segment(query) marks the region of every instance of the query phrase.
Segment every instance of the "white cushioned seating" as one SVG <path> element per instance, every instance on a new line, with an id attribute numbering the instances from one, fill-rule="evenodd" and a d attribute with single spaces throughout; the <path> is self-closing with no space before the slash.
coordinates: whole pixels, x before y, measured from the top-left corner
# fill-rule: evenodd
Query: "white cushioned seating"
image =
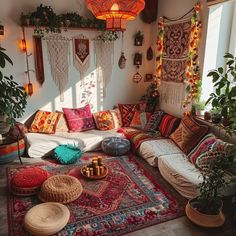
<path id="1" fill-rule="evenodd" d="M 48 156 L 52 154 L 53 149 L 59 145 L 66 144 L 71 144 L 81 148 L 84 152 L 89 151 L 100 150 L 102 140 L 107 137 L 118 136 L 118 137 L 123 135 L 113 130 L 104 131 L 98 130 L 88 130 L 90 131 L 70 133 L 64 132 L 60 132 L 53 134 L 31 133 L 27 133 L 26 135 L 28 146 L 28 153 L 30 157 L 34 158 L 38 158 Z"/>
<path id="2" fill-rule="evenodd" d="M 140 156 L 144 158 L 150 165 L 158 167 L 158 158 L 161 157 L 171 155 L 180 154 L 185 155 L 176 145 L 171 139 L 161 139 L 159 140 L 155 140 L 143 142 L 140 146 L 139 150 L 138 151 Z"/>
<path id="3" fill-rule="evenodd" d="M 181 154 L 175 154 L 173 155 L 168 155 L 162 156 L 158 158 L 158 166 L 161 174 L 179 193 L 183 196 L 189 199 L 190 199 L 197 196 L 198 195 L 198 191 L 197 187 L 202 181 L 203 180 L 200 172 L 193 164 L 189 162 L 185 155 Z"/>

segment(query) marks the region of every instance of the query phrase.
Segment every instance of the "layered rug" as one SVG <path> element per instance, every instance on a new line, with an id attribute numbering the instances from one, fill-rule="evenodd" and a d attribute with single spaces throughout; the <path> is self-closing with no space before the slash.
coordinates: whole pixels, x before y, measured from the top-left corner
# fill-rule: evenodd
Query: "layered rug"
<path id="1" fill-rule="evenodd" d="M 157 169 L 149 166 L 141 160 L 133 155 L 119 157 L 110 157 L 104 156 L 103 160 L 105 164 L 110 169 L 108 174 L 103 180 L 86 180 L 80 173 L 79 168 L 87 164 L 91 161 L 91 156 L 84 156 L 75 164 L 66 166 L 48 162 L 42 162 L 33 166 L 39 166 L 52 174 L 66 174 L 71 173 L 79 179 L 83 187 L 83 192 L 79 198 L 71 203 L 67 204 L 71 214 L 69 222 L 65 228 L 56 235 L 77 235 L 81 236 L 110 235 L 121 235 L 170 220 L 184 215 L 184 207 L 187 201 L 176 193 L 161 177 Z M 41 203 L 37 196 L 29 197 L 17 197 L 9 194 L 8 201 L 8 211 L 9 235 L 15 235 L 20 236 L 27 235 L 23 227 L 24 216 L 31 207 Z M 27 168 L 27 166 L 19 166 L 7 168 L 8 186 L 13 175 L 22 168 Z"/>

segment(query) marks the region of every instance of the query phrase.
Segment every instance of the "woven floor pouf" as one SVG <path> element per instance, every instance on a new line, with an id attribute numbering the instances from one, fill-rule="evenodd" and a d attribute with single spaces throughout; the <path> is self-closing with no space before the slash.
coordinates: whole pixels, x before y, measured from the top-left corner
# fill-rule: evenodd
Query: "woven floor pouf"
<path id="1" fill-rule="evenodd" d="M 11 185 L 10 188 L 12 193 L 19 196 L 30 196 L 38 193 L 42 184 L 50 175 L 47 171 L 39 167 L 31 167 L 21 170 L 14 175 L 11 181 Z"/>
<path id="2" fill-rule="evenodd" d="M 130 149 L 130 141 L 127 139 L 119 137 L 106 137 L 102 142 L 102 149 L 104 153 L 115 156 L 120 156 L 126 154 Z"/>
<path id="3" fill-rule="evenodd" d="M 81 184 L 77 178 L 71 176 L 65 175 L 55 175 L 49 178 L 42 184 L 40 193 L 39 194 L 39 199 L 44 202 L 58 202 L 66 204 L 75 200 L 81 195 L 83 189 Z"/>
<path id="4" fill-rule="evenodd" d="M 27 231 L 34 235 L 36 235 L 45 236 L 54 234 L 58 232 L 65 227 L 69 220 L 70 214 L 70 213 L 67 207 L 59 203 L 49 202 L 47 203 L 43 203 L 35 206 L 30 209 L 26 214 L 24 220 L 24 226 Z"/>

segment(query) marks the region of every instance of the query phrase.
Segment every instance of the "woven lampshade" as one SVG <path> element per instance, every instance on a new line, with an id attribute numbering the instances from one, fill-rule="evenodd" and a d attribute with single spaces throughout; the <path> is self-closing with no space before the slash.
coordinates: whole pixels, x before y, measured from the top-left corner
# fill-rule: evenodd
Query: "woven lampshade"
<path id="1" fill-rule="evenodd" d="M 86 0 L 86 4 L 88 9 L 94 14 L 96 18 L 103 20 L 106 20 L 106 29 L 108 30 L 119 31 L 124 31 L 126 28 L 126 23 L 128 20 L 132 20 L 143 10 L 145 5 L 145 1 L 143 0 L 106 0 L 101 1 L 95 0 Z"/>

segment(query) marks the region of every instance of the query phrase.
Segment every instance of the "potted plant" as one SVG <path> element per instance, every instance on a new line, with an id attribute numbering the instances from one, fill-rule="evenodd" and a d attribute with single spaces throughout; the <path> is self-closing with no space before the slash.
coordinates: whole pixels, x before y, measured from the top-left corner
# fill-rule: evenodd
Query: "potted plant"
<path id="1" fill-rule="evenodd" d="M 223 205 L 221 198 L 221 194 L 223 190 L 232 180 L 226 180 L 225 176 L 225 172 L 231 165 L 235 164 L 236 148 L 231 145 L 225 153 L 210 161 L 208 161 L 208 166 L 202 174 L 203 178 L 203 182 L 199 186 L 200 193 L 198 197 L 190 200 L 186 206 L 186 214 L 189 219 L 194 223 L 201 226 L 208 227 L 218 227 L 224 224 L 225 220 L 225 217 L 222 211 Z"/>
<path id="2" fill-rule="evenodd" d="M 222 120 L 221 109 L 217 107 L 215 107 L 210 111 L 212 123 L 217 124 L 221 122 Z"/>
<path id="3" fill-rule="evenodd" d="M 222 117 L 223 117 L 224 124 L 228 124 L 226 130 L 228 134 L 236 133 L 236 57 L 229 53 L 226 53 L 224 57 L 225 57 L 226 61 L 226 67 L 224 68 L 220 67 L 217 69 L 210 71 L 207 76 L 212 78 L 214 88 L 215 92 L 211 93 L 209 98 L 206 103 L 207 104 L 211 102 L 212 108 L 218 108 Z"/>
<path id="4" fill-rule="evenodd" d="M 19 118 L 23 116 L 27 102 L 26 97 L 27 99 L 27 96 L 23 87 L 19 86 L 19 84 L 14 81 L 12 76 L 8 77 L 3 75 L 3 74 L 2 70 L 0 70 L 0 95 L 1 93 L 0 100 L 0 134 L 2 134 L 7 133 L 10 127 L 11 126 L 15 124 L 17 118 Z M 9 57 L 4 53 L 5 49 L 0 47 L 0 65 L 1 69 L 2 69 L 5 68 L 6 62 L 11 63 L 9 64 L 13 65 L 13 63 Z"/>

